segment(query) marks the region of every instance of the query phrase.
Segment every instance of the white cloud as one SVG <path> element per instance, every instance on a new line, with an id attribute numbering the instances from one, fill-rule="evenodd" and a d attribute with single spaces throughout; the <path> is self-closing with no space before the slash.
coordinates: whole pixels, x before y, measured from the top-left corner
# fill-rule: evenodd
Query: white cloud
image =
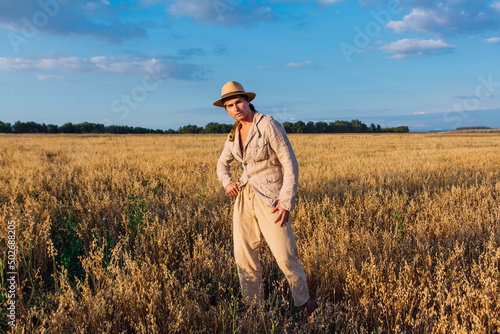
<path id="1" fill-rule="evenodd" d="M 39 34 L 56 35 L 85 35 L 105 40 L 113 44 L 136 38 L 147 38 L 147 31 L 144 24 L 123 21 L 118 10 L 106 0 L 60 1 L 14 0 L 16 1 L 0 1 L 0 25 L 28 40 Z M 29 37 L 26 37 L 25 31 L 28 27 L 30 32 Z"/>
<path id="2" fill-rule="evenodd" d="M 380 50 L 390 53 L 395 54 L 389 58 L 399 59 L 433 54 L 448 50 L 455 48 L 455 46 L 450 45 L 446 43 L 441 40 L 436 40 L 432 39 L 426 40 L 415 38 L 411 39 L 404 39 L 379 47 Z"/>
<path id="3" fill-rule="evenodd" d="M 186 16 L 193 18 L 196 22 L 213 25 L 226 25 L 230 26 L 237 25 L 249 25 L 255 22 L 262 21 L 269 21 L 273 19 L 274 14 L 270 7 L 266 6 L 261 6 L 254 2 L 246 3 L 241 0 L 222 1 L 220 0 L 172 0 L 168 10 L 171 15 L 179 17 Z"/>
<path id="4" fill-rule="evenodd" d="M 53 80 L 51 81 L 65 82 L 66 80 L 64 76 L 55 75 L 51 74 L 47 74 L 49 75 L 37 75 L 37 79 L 40 81 Z"/>
<path id="5" fill-rule="evenodd" d="M 95 66 L 86 58 L 69 57 L 49 58 L 51 57 L 43 58 L 0 58 L 0 71 L 19 71 L 42 70 L 56 70 L 69 73 L 82 72 L 88 72 L 93 71 Z"/>
<path id="6" fill-rule="evenodd" d="M 306 61 L 299 62 L 293 63 L 295 62 L 289 62 L 287 65 L 287 67 L 292 68 L 298 68 L 310 66 L 313 66 L 313 64 L 310 60 L 306 60 Z"/>
<path id="7" fill-rule="evenodd" d="M 488 0 L 466 1 L 460 1 L 446 0 L 437 2 L 433 2 L 425 0 L 415 0 L 413 3 L 414 6 L 409 14 L 405 16 L 399 21 L 390 21 L 386 26 L 398 33 L 409 30 L 425 33 L 430 33 L 442 35 L 446 35 L 466 33 L 475 33 L 491 29 L 496 29 L 500 27 L 499 15 L 497 10 L 500 8 L 500 0 L 490 5 Z"/>
<path id="8" fill-rule="evenodd" d="M 483 39 L 484 42 L 489 43 L 500 43 L 500 37 L 490 37 L 492 38 Z"/>
<path id="9" fill-rule="evenodd" d="M 147 67 L 155 66 L 158 65 L 158 60 L 154 58 L 148 59 L 139 58 L 119 57 L 94 57 L 90 58 L 90 62 L 97 68 L 99 72 L 106 73 L 121 75 L 143 73 Z"/>
<path id="10" fill-rule="evenodd" d="M 318 0 L 318 3 L 325 5 L 326 5 L 339 2 L 344 1 L 342 0 Z"/>
<path id="11" fill-rule="evenodd" d="M 52 57 L 30 58 L 10 58 L 0 57 L 0 71 L 9 71 L 13 72 L 22 71 L 57 71 L 65 73 L 95 73 L 121 75 L 134 74 L 157 74 L 157 75 L 176 79 L 197 80 L 204 80 L 207 70 L 204 66 L 188 63 L 181 63 L 174 59 L 162 58 L 164 59 L 132 57 L 100 57 L 83 58 L 73 57 Z M 59 77 L 52 75 L 39 75 L 38 80 L 56 79 Z"/>
<path id="12" fill-rule="evenodd" d="M 500 1 L 496 1 L 492 3 L 491 7 L 495 9 L 500 12 Z"/>
<path id="13" fill-rule="evenodd" d="M 436 28 L 431 26 L 437 25 L 439 21 L 443 22 L 442 18 L 441 20 L 431 11 L 420 9 L 413 9 L 411 13 L 405 16 L 402 21 L 390 21 L 386 26 L 391 29 L 398 33 L 411 29 L 423 32 L 427 32 L 431 29 Z"/>
<path id="14" fill-rule="evenodd" d="M 154 4 L 163 3 L 167 1 L 165 0 L 140 0 L 140 4 L 141 3 L 145 5 L 150 5 Z"/>

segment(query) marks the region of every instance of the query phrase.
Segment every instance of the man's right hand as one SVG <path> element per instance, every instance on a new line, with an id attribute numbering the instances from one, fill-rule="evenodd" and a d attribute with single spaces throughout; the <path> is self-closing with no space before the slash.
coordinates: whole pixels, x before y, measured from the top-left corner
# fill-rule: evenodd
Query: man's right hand
<path id="1" fill-rule="evenodd" d="M 238 184 L 239 186 L 240 182 L 231 182 L 225 187 L 226 193 L 230 196 L 237 196 L 239 192 Z"/>

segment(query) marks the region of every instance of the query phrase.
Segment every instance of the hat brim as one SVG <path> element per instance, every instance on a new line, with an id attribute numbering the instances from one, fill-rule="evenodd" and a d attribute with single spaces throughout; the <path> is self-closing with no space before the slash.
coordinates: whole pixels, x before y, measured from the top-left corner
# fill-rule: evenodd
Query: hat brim
<path id="1" fill-rule="evenodd" d="M 243 95 L 247 96 L 249 102 L 253 100 L 255 98 L 256 94 L 251 92 L 233 92 L 226 94 L 223 96 L 218 100 L 213 103 L 214 106 L 220 107 L 224 107 L 224 105 L 223 101 L 233 96 Z"/>

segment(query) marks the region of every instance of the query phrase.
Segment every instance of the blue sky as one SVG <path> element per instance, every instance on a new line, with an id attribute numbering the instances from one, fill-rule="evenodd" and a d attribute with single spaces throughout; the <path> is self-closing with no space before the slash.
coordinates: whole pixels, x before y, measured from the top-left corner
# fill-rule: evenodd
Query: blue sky
<path id="1" fill-rule="evenodd" d="M 203 126 L 210 122 L 233 123 L 223 109 L 212 106 L 225 82 L 232 80 L 241 82 L 246 90 L 257 94 L 254 104 L 259 111 L 272 115 L 279 121 L 328 121 L 358 119 L 367 124 L 374 123 L 386 127 L 406 125 L 413 131 L 447 130 L 465 126 L 500 127 L 500 1 L 462 0 L 435 1 L 423 0 L 404 1 L 352 0 L 284 0 L 266 1 L 248 0 L 1 0 L 0 12 L 0 121 L 13 123 L 17 120 L 56 124 L 88 122 L 137 126 L 159 129 L 175 129 L 188 124 Z"/>

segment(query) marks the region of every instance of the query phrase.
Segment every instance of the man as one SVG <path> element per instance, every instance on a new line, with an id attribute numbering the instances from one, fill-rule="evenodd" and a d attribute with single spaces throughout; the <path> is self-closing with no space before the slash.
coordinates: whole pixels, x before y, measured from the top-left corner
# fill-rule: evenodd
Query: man
<path id="1" fill-rule="evenodd" d="M 248 304 L 259 304 L 264 298 L 261 267 L 259 257 L 259 248 L 263 235 L 280 268 L 284 273 L 290 286 L 295 306 L 300 306 L 309 316 L 318 306 L 310 297 L 304 270 L 298 258 L 296 243 L 290 222 L 290 213 L 293 209 L 297 192 L 298 174 L 298 163 L 293 150 L 283 127 L 271 117 L 257 112 L 251 103 L 257 94 L 245 91 L 239 82 L 231 81 L 223 86 L 220 99 L 213 103 L 216 106 L 225 108 L 228 113 L 236 122 L 225 144 L 224 149 L 218 161 L 217 174 L 228 195 L 237 197 L 234 205 L 233 224 L 234 253 L 244 302 Z M 243 164 L 244 172 L 238 182 L 233 181 L 230 170 L 230 163 L 235 159 Z"/>

